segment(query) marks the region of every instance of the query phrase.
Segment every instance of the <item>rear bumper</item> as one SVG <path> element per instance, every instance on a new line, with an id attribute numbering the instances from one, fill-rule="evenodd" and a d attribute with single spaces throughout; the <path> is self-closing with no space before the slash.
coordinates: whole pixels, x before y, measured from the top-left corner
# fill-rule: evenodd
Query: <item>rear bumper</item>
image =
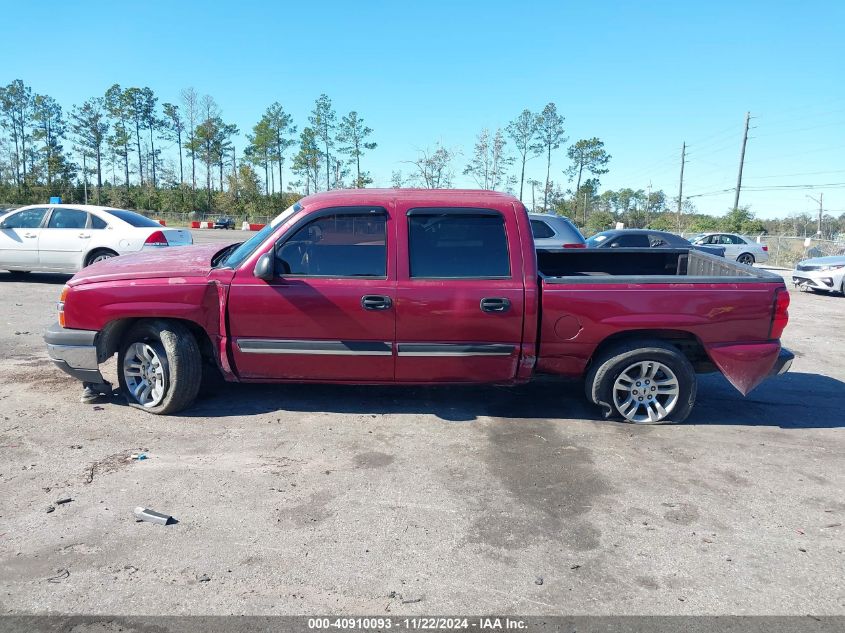
<path id="1" fill-rule="evenodd" d="M 62 328 L 58 323 L 54 323 L 44 334 L 48 355 L 57 367 L 71 376 L 81 381 L 99 384 L 105 382 L 99 370 L 96 341 L 98 331 L 71 329 Z"/>
<path id="2" fill-rule="evenodd" d="M 775 376 L 784 374 L 790 369 L 795 356 L 791 351 L 785 348 L 781 348 L 778 356 L 768 376 Z"/>

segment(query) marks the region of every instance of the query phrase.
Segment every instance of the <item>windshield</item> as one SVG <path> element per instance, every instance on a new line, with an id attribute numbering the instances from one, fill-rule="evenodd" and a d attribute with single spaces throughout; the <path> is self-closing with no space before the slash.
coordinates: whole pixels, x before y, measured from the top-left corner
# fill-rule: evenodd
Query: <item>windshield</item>
<path id="1" fill-rule="evenodd" d="M 269 235 L 273 233 L 278 226 L 294 214 L 303 208 L 301 204 L 297 202 L 292 205 L 276 217 L 268 224 L 249 239 L 241 244 L 234 250 L 222 261 L 220 265 L 230 268 L 235 268 L 251 255 L 254 251 Z"/>
<path id="2" fill-rule="evenodd" d="M 156 227 L 161 228 L 162 224 L 135 212 L 125 210 L 109 209 L 105 211 L 105 212 L 129 224 L 134 227 Z"/>
<path id="3" fill-rule="evenodd" d="M 591 237 L 586 240 L 588 247 L 595 247 L 599 245 L 603 242 L 607 240 L 609 236 L 606 234 L 600 233 Z"/>

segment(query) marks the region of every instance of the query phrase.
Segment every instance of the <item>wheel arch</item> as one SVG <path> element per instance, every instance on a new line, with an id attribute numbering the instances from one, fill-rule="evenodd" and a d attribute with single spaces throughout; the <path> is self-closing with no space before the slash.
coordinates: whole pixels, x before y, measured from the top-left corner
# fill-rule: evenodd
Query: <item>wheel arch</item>
<path id="1" fill-rule="evenodd" d="M 697 373 L 706 373 L 718 370 L 710 359 L 702 342 L 695 334 L 685 330 L 663 329 L 634 329 L 615 333 L 604 339 L 595 349 L 585 368 L 585 374 L 597 359 L 601 358 L 610 350 L 620 345 L 636 341 L 659 340 L 670 344 L 677 348 L 690 362 Z"/>
<path id="2" fill-rule="evenodd" d="M 102 363 L 118 352 L 122 340 L 131 327 L 142 321 L 162 321 L 177 322 L 183 325 L 192 333 L 196 340 L 204 360 L 209 360 L 216 365 L 218 364 L 211 339 L 205 329 L 199 324 L 193 320 L 168 317 L 143 317 L 141 318 L 128 318 L 116 319 L 108 323 L 101 329 L 96 341 L 97 349 L 98 363 Z"/>

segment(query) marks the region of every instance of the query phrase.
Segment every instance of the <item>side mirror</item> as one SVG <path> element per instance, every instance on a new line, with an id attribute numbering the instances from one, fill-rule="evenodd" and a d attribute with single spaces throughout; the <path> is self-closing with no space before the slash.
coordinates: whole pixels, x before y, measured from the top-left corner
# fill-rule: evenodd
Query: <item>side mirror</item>
<path id="1" fill-rule="evenodd" d="M 272 253 L 266 253 L 258 259 L 253 272 L 255 277 L 266 281 L 271 281 L 274 277 L 274 259 Z"/>
<path id="2" fill-rule="evenodd" d="M 9 228 L 8 227 L 6 221 L 2 221 L 1 223 L 0 221 L 0 230 Z"/>

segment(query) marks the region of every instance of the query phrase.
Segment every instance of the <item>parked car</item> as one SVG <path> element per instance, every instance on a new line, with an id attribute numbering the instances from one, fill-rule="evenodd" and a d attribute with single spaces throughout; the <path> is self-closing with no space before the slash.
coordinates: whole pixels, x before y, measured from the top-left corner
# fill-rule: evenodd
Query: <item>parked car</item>
<path id="1" fill-rule="evenodd" d="M 618 229 L 605 231 L 591 236 L 586 242 L 587 248 L 692 248 L 715 255 L 725 257 L 725 249 L 722 247 L 692 244 L 684 238 L 672 233 L 648 229 Z"/>
<path id="2" fill-rule="evenodd" d="M 58 367 L 102 393 L 112 393 L 97 366 L 116 353 L 119 385 L 131 405 L 151 413 L 168 414 L 183 410 L 197 398 L 203 372 L 215 367 L 231 382 L 312 382 L 380 384 L 525 383 L 537 373 L 584 378 L 587 396 L 606 415 L 637 423 L 684 420 L 696 398 L 696 371 L 720 371 L 744 395 L 768 376 L 788 370 L 793 356 L 778 342 L 788 319 L 789 296 L 781 276 L 714 258 L 691 249 L 535 249 L 528 214 L 520 201 L 505 193 L 483 191 L 358 189 L 318 193 L 297 202 L 242 244 L 212 244 L 134 255 L 94 265 L 73 277 L 63 289 L 58 306 L 59 322 L 45 333 L 48 352 Z"/>
<path id="3" fill-rule="evenodd" d="M 227 216 L 223 216 L 214 221 L 213 228 L 216 229 L 235 229 L 235 220 L 232 218 Z"/>
<path id="4" fill-rule="evenodd" d="M 132 211 L 88 205 L 55 204 L 26 206 L 0 216 L 0 269 L 16 272 L 44 271 L 55 272 L 76 272 L 93 263 L 124 254 L 163 247 L 191 245 L 193 241 L 189 231 L 167 228 L 155 221 Z"/>
<path id="5" fill-rule="evenodd" d="M 821 290 L 829 292 L 839 292 L 845 295 L 845 255 L 812 258 L 799 262 L 792 274 L 792 279 L 796 288 L 810 290 Z"/>
<path id="6" fill-rule="evenodd" d="M 730 233 L 706 233 L 696 237 L 691 241 L 695 245 L 714 245 L 723 247 L 725 251 L 725 257 L 747 265 L 751 265 L 768 261 L 768 247 L 755 241 L 748 237 Z"/>
<path id="7" fill-rule="evenodd" d="M 529 219 L 536 248 L 586 248 L 585 239 L 576 226 L 567 218 L 560 215 L 529 213 Z"/>

